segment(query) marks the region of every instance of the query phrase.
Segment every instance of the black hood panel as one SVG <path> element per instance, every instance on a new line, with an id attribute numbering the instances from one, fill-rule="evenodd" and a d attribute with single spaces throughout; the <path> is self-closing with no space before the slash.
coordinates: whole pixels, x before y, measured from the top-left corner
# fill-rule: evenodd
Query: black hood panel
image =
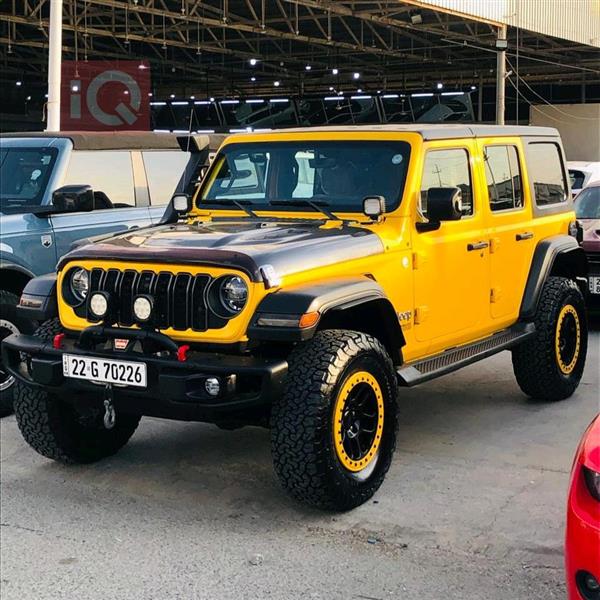
<path id="1" fill-rule="evenodd" d="M 247 273 L 253 281 L 261 281 L 260 268 L 271 264 L 277 275 L 281 276 L 366 256 L 382 253 L 384 249 L 380 238 L 369 230 L 345 224 L 339 228 L 323 228 L 320 221 L 306 221 L 298 222 L 241 220 L 237 221 L 166 225 L 130 232 L 97 243 L 80 247 L 65 255 L 59 265 L 59 269 L 68 261 L 75 259 L 97 259 L 118 260 L 172 264 L 188 264 L 227 267 L 241 270 Z"/>

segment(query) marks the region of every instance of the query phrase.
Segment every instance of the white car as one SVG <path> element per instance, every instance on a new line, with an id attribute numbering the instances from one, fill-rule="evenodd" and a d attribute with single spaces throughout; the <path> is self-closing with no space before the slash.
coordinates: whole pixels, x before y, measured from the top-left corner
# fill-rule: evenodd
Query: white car
<path id="1" fill-rule="evenodd" d="M 567 164 L 571 181 L 571 186 L 573 197 L 586 186 L 593 182 L 600 181 L 600 162 L 574 161 L 568 161 Z"/>

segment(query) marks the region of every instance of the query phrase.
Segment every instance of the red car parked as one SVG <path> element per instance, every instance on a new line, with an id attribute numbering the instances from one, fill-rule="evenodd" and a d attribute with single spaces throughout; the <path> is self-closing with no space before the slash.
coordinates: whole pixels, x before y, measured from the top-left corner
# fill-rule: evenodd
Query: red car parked
<path id="1" fill-rule="evenodd" d="M 568 596 L 568 600 L 600 600 L 600 414 L 587 429 L 578 448 L 573 465 L 568 499 L 565 556 Z"/>

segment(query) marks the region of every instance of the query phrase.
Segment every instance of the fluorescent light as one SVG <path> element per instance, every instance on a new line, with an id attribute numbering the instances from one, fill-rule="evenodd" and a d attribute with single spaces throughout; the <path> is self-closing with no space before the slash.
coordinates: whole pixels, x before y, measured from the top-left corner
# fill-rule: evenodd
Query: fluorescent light
<path id="1" fill-rule="evenodd" d="M 165 106 L 167 103 L 163 101 L 152 101 L 148 104 L 150 104 L 150 106 Z"/>
<path id="2" fill-rule="evenodd" d="M 411 97 L 433 97 L 434 94 L 432 93 L 415 93 L 411 94 Z"/>
<path id="3" fill-rule="evenodd" d="M 382 97 L 382 98 L 387 99 L 392 99 L 397 98 L 400 96 L 397 94 L 384 94 Z"/>
<path id="4" fill-rule="evenodd" d="M 230 129 L 229 132 L 232 133 L 243 133 L 247 132 L 247 129 L 242 129 L 239 128 L 235 129 Z"/>
<path id="5" fill-rule="evenodd" d="M 363 100 L 370 99 L 373 97 L 370 95 L 358 95 L 354 96 L 351 96 L 351 99 L 354 100 Z"/>
<path id="6" fill-rule="evenodd" d="M 190 103 L 187 101 L 175 101 L 170 103 L 173 106 L 186 106 Z"/>
<path id="7" fill-rule="evenodd" d="M 167 129 L 153 129 L 153 132 L 162 133 L 170 133 L 171 131 Z"/>
<path id="8" fill-rule="evenodd" d="M 221 104 L 238 104 L 239 102 L 239 100 L 223 100 L 222 99 Z"/>
<path id="9" fill-rule="evenodd" d="M 249 99 L 245 101 L 248 104 L 258 104 L 263 103 L 266 101 L 262 99 Z"/>
<path id="10" fill-rule="evenodd" d="M 173 133 L 182 134 L 188 134 L 189 132 L 188 130 L 184 129 L 176 129 L 172 131 Z"/>
<path id="11" fill-rule="evenodd" d="M 444 92 L 440 95 L 443 96 L 459 96 L 464 95 L 464 92 Z"/>
<path id="12" fill-rule="evenodd" d="M 211 101 L 207 100 L 204 100 L 200 101 L 195 101 L 194 104 L 197 105 L 207 105 L 211 104 Z"/>
<path id="13" fill-rule="evenodd" d="M 206 133 L 206 134 L 215 133 L 215 130 L 211 129 L 206 129 L 202 130 L 197 130 L 196 132 L 197 134 L 201 134 Z"/>
<path id="14" fill-rule="evenodd" d="M 270 99 L 270 103 L 285 103 L 289 102 L 289 99 Z"/>
<path id="15" fill-rule="evenodd" d="M 324 98 L 325 101 L 338 101 L 340 98 L 337 96 L 329 96 Z"/>

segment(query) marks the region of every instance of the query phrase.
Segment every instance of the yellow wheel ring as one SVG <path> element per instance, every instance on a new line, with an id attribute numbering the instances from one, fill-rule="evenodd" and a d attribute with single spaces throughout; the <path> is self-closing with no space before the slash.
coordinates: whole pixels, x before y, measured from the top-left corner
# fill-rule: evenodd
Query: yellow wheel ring
<path id="1" fill-rule="evenodd" d="M 555 333 L 555 352 L 558 366 L 560 370 L 564 375 L 568 375 L 572 373 L 576 366 L 580 351 L 581 339 L 581 328 L 578 314 L 575 308 L 571 305 L 567 304 L 561 310 L 558 317 Z M 572 329 L 574 324 L 575 343 L 573 350 L 569 352 L 570 358 L 569 363 L 565 362 L 565 357 L 563 356 L 564 346 L 567 342 L 563 337 L 564 332 L 565 320 L 572 317 Z"/>
<path id="2" fill-rule="evenodd" d="M 361 471 L 371 464 L 376 457 L 382 440 L 384 419 L 384 407 L 383 396 L 380 385 L 373 375 L 366 371 L 359 371 L 349 376 L 344 382 L 336 398 L 333 414 L 333 437 L 336 454 L 341 464 L 348 470 L 355 473 Z M 368 428 L 364 424 L 361 432 L 360 415 L 354 412 L 353 405 L 357 398 L 357 392 L 368 397 L 368 401 L 371 409 L 376 409 L 376 415 L 366 417 Z M 364 450 L 360 445 L 360 435 L 367 439 Z M 354 446 L 354 451 L 349 450 Z"/>

